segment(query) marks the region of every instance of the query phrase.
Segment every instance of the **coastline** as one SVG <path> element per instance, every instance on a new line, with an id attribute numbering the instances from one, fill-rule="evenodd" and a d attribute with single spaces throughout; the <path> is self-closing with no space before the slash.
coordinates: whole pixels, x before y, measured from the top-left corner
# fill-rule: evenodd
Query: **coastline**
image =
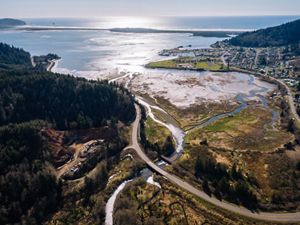
<path id="1" fill-rule="evenodd" d="M 54 60 L 49 61 L 50 64 L 48 65 L 46 70 L 49 72 L 53 72 L 53 69 L 58 66 L 59 60 L 56 59 Z"/>
<path id="2" fill-rule="evenodd" d="M 246 29 L 162 29 L 140 28 L 113 28 L 79 27 L 62 27 L 56 26 L 58 27 L 52 26 L 24 26 L 22 27 L 17 27 L 16 30 L 23 31 L 108 31 L 114 33 L 125 33 L 148 34 L 158 33 L 173 34 L 190 34 L 194 36 L 208 37 L 221 38 L 228 38 L 234 35 L 238 35 L 245 32 L 250 31 Z"/>

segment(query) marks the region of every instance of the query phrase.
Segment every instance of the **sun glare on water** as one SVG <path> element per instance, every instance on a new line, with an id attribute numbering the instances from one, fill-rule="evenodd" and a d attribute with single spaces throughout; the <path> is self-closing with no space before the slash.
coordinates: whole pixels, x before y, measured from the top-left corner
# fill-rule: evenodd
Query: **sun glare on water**
<path id="1" fill-rule="evenodd" d="M 106 23 L 106 25 L 105 23 L 106 28 L 157 28 L 157 22 L 154 18 L 138 17 L 111 17 L 105 19 Z"/>

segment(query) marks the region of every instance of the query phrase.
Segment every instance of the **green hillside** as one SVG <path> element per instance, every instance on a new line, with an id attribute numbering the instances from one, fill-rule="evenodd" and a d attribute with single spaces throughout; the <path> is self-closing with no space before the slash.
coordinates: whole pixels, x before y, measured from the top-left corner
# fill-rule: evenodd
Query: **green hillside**
<path id="1" fill-rule="evenodd" d="M 265 29 L 258 30 L 253 32 L 247 32 L 239 35 L 229 40 L 229 42 L 231 45 L 247 47 L 260 47 L 279 46 L 299 44 L 300 38 L 300 19 L 295 21 L 291 22 L 278 26 Z"/>
<path id="2" fill-rule="evenodd" d="M 50 147 L 50 141 L 40 134 L 45 127 L 70 132 L 91 128 L 110 127 L 111 130 L 116 130 L 112 144 L 107 143 L 109 153 L 106 157 L 119 154 L 123 147 L 115 143 L 119 143 L 118 127 L 114 125 L 118 120 L 128 125 L 135 117 L 135 110 L 133 98 L 129 92 L 123 88 L 104 81 L 89 81 L 82 78 L 50 73 L 40 73 L 30 68 L 30 54 L 22 50 L 1 43 L 0 48 L 0 65 L 10 68 L 0 70 L 0 200 L 1 204 L 0 211 L 0 224 L 42 224 L 54 211 L 58 209 L 63 201 L 61 194 L 62 185 L 57 179 L 54 167 L 51 163 L 52 151 Z M 97 187 L 102 187 L 104 183 Z"/>

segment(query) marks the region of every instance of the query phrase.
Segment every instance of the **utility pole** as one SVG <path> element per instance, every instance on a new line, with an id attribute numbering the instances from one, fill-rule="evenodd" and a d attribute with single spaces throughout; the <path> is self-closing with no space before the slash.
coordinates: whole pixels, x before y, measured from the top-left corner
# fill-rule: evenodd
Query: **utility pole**
<path id="1" fill-rule="evenodd" d="M 230 66 L 230 61 L 227 57 L 226 61 L 227 63 L 227 69 L 229 72 Z"/>

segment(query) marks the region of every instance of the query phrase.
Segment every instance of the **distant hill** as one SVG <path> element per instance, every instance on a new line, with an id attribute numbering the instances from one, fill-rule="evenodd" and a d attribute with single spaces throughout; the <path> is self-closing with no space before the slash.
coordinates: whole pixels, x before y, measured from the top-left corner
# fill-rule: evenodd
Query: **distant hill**
<path id="1" fill-rule="evenodd" d="M 5 19 L 0 19 L 0 28 L 5 28 L 9 27 L 18 26 L 26 25 L 26 23 L 24 21 L 16 19 L 4 18 Z"/>
<path id="2" fill-rule="evenodd" d="M 253 32 L 247 32 L 239 35 L 229 40 L 229 42 L 231 45 L 247 47 L 260 47 L 281 46 L 293 44 L 298 44 L 300 41 L 300 19 L 295 21 L 291 22 L 278 26 L 265 29 L 258 30 Z"/>
<path id="3" fill-rule="evenodd" d="M 165 30 L 146 28 L 114 28 L 112 29 L 108 29 L 112 32 L 129 33 L 182 33 L 187 34 L 185 33 L 191 34 L 195 36 L 208 37 L 212 37 L 223 38 L 230 37 L 230 35 L 236 35 L 242 33 L 238 31 L 217 31 L 219 30 L 213 31 L 215 30 L 209 31 L 204 31 L 182 30 Z"/>

